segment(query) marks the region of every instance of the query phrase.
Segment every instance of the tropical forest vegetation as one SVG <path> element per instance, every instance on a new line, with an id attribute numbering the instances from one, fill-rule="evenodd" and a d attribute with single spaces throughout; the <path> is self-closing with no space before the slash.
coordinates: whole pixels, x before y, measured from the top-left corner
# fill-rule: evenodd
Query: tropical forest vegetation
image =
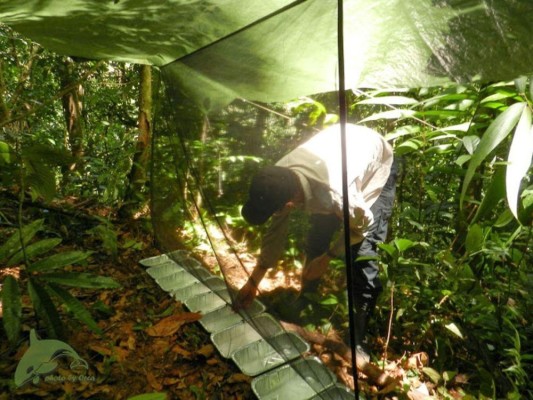
<path id="1" fill-rule="evenodd" d="M 230 360 L 221 357 L 198 322 L 199 317 L 160 289 L 138 261 L 172 250 L 184 250 L 236 289 L 241 286 L 259 251 L 261 229 L 247 225 L 240 214 L 252 174 L 262 166 L 272 163 L 313 133 L 340 120 L 337 93 L 325 93 L 274 105 L 240 100 L 206 116 L 176 93 L 169 99 L 164 81 L 155 67 L 59 56 L 3 26 L 0 30 L 0 320 L 0 399 L 131 399 L 253 399 L 250 381 Z M 373 370 L 358 372 L 360 395 L 370 399 L 533 399 L 533 255 L 533 184 L 531 180 L 533 77 L 518 77 L 508 82 L 477 82 L 428 88 L 350 91 L 347 96 L 349 121 L 374 128 L 389 140 L 402 164 L 388 240 L 379 246 L 379 262 L 385 287 L 369 331 Z M 283 259 L 267 276 L 259 297 L 273 313 L 311 341 L 310 352 L 325 361 L 341 382 L 354 389 L 350 362 L 332 343 L 347 344 L 348 318 L 345 264 L 335 260 L 309 304 L 296 315 L 288 315 L 279 288 L 298 290 L 302 264 L 305 221 L 294 226 Z M 33 329 L 41 339 L 57 339 L 69 344 L 88 363 L 87 379 L 39 382 L 17 387 L 14 378 Z M 226 271 L 237 255 L 237 260 L 233 275 Z"/>

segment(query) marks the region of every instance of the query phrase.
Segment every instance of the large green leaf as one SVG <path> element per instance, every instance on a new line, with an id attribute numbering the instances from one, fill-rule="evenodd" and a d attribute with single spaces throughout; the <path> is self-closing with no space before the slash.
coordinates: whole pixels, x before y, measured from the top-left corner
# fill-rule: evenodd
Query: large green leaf
<path id="1" fill-rule="evenodd" d="M 497 204 L 504 198 L 505 194 L 505 168 L 501 165 L 496 167 L 496 171 L 493 175 L 492 180 L 489 186 L 486 191 L 482 201 L 471 223 L 473 223 L 481 219 L 496 207 Z"/>
<path id="2" fill-rule="evenodd" d="M 32 191 L 34 196 L 41 196 L 46 200 L 51 200 L 54 196 L 56 192 L 56 180 L 54 167 L 66 165 L 73 159 L 68 151 L 64 149 L 41 144 L 36 144 L 22 149 L 22 157 L 27 170 L 26 183 Z"/>
<path id="3" fill-rule="evenodd" d="M 422 370 L 426 376 L 427 375 L 435 384 L 439 384 L 442 378 L 440 374 L 435 369 L 428 367 L 423 367 Z"/>
<path id="4" fill-rule="evenodd" d="M 522 207 L 519 215 L 519 219 L 522 223 L 522 224 L 526 226 L 532 224 L 533 220 L 533 186 L 523 191 L 521 197 L 522 203 Z"/>
<path id="5" fill-rule="evenodd" d="M 394 243 L 400 253 L 402 253 L 414 246 L 416 245 L 416 243 L 408 239 L 402 238 L 398 238 L 394 240 Z"/>
<path id="6" fill-rule="evenodd" d="M 101 334 L 102 332 L 101 328 L 97 324 L 92 317 L 90 313 L 80 301 L 73 296 L 66 290 L 54 284 L 50 284 L 48 288 L 50 292 L 62 301 L 63 305 L 65 305 L 70 312 L 79 320 L 86 325 L 93 331 L 96 333 Z"/>
<path id="7" fill-rule="evenodd" d="M 501 142 L 512 130 L 516 125 L 526 105 L 525 103 L 516 103 L 508 108 L 493 121 L 481 139 L 473 154 L 468 166 L 463 183 L 460 198 L 461 208 L 468 187 L 474 175 L 477 168 L 481 163 Z"/>
<path id="8" fill-rule="evenodd" d="M 466 239 L 465 245 L 467 253 L 471 254 L 478 251 L 482 249 L 484 241 L 483 232 L 481 226 L 477 224 L 472 224 L 469 228 Z"/>
<path id="9" fill-rule="evenodd" d="M 26 184 L 30 189 L 33 200 L 41 197 L 47 201 L 49 201 L 53 199 L 56 193 L 56 185 L 55 174 L 49 167 L 43 166 L 33 172 L 26 177 Z"/>
<path id="10" fill-rule="evenodd" d="M 449 331 L 453 333 L 457 336 L 462 339 L 464 339 L 464 337 L 461 331 L 457 325 L 454 323 L 452 322 L 445 325 L 444 325 Z"/>
<path id="11" fill-rule="evenodd" d="M 88 273 L 78 272 L 67 272 L 63 273 L 51 273 L 40 275 L 40 278 L 48 282 L 72 287 L 85 288 L 101 288 L 106 289 L 119 288 L 122 286 L 113 279 L 109 277 L 99 276 Z"/>
<path id="12" fill-rule="evenodd" d="M 396 147 L 395 152 L 398 156 L 401 156 L 412 152 L 417 151 L 420 149 L 421 145 L 420 141 L 415 139 L 408 139 L 410 140 L 403 141 L 401 144 Z"/>
<path id="13" fill-rule="evenodd" d="M 412 117 L 417 113 L 412 110 L 396 109 L 395 110 L 385 111 L 373 114 L 361 120 L 360 123 L 379 120 L 381 119 L 398 120 L 406 118 Z"/>
<path id="14" fill-rule="evenodd" d="M 401 96 L 381 96 L 363 100 L 358 102 L 357 104 L 362 104 L 383 105 L 413 105 L 418 104 L 417 100 L 409 97 Z"/>
<path id="15" fill-rule="evenodd" d="M 38 256 L 45 253 L 49 251 L 61 243 L 62 240 L 59 238 L 51 238 L 49 239 L 44 239 L 37 242 L 31 244 L 26 247 L 25 252 L 28 259 L 32 259 L 33 257 Z M 24 259 L 24 253 L 21 251 L 19 251 L 8 260 L 7 266 L 14 265 L 23 261 Z"/>
<path id="16" fill-rule="evenodd" d="M 42 229 L 44 221 L 43 219 L 39 219 L 23 227 L 15 232 L 0 248 L 0 265 L 3 260 L 7 259 L 21 249 L 21 239 L 22 237 L 22 242 L 26 245 L 35 235 L 38 231 Z"/>
<path id="17" fill-rule="evenodd" d="M 393 258 L 398 255 L 398 251 L 396 247 L 390 244 L 384 243 L 378 243 L 378 247 L 382 250 L 386 252 L 389 256 L 393 257 Z"/>
<path id="18" fill-rule="evenodd" d="M 3 314 L 3 324 L 8 340 L 13 344 L 17 342 L 19 336 L 21 324 L 21 299 L 19 286 L 17 280 L 9 274 L 4 281 L 1 294 Z"/>
<path id="19" fill-rule="evenodd" d="M 116 256 L 118 249 L 118 244 L 117 235 L 116 231 L 106 224 L 101 224 L 86 232 L 92 234 L 93 234 L 99 238 L 102 242 L 103 247 L 106 252 L 114 256 Z"/>
<path id="20" fill-rule="evenodd" d="M 55 146 L 40 144 L 36 144 L 22 148 L 22 156 L 24 160 L 33 163 L 33 167 L 45 165 L 52 166 L 61 166 L 70 164 L 73 160 L 72 156 L 66 149 Z"/>
<path id="21" fill-rule="evenodd" d="M 525 107 L 518 123 L 509 152 L 506 179 L 506 189 L 508 204 L 511 211 L 518 221 L 518 199 L 522 180 L 527 173 L 530 167 L 533 154 L 533 131 L 531 111 L 528 107 Z"/>
<path id="22" fill-rule="evenodd" d="M 57 269 L 80 262 L 88 258 L 93 252 L 75 251 L 69 251 L 56 254 L 34 263 L 27 268 L 29 272 L 45 271 L 50 270 Z"/>
<path id="23" fill-rule="evenodd" d="M 59 338 L 63 336 L 63 326 L 57 310 L 54 303 L 52 301 L 45 288 L 31 278 L 28 279 L 28 292 L 36 313 L 44 322 L 46 326 L 48 334 L 53 338 Z"/>
<path id="24" fill-rule="evenodd" d="M 11 154 L 10 147 L 7 142 L 0 141 L 0 165 L 3 164 L 9 164 L 11 160 Z"/>
<path id="25" fill-rule="evenodd" d="M 524 76 L 520 76 L 522 77 L 517 78 L 514 80 L 515 86 L 519 94 L 525 94 L 527 85 L 528 83 L 528 77 Z"/>
<path id="26" fill-rule="evenodd" d="M 502 100 L 504 100 L 515 97 L 516 95 L 516 91 L 498 90 L 497 92 L 488 96 L 481 100 L 481 104 L 492 102 L 498 102 Z M 501 104 L 504 105 L 503 101 Z"/>

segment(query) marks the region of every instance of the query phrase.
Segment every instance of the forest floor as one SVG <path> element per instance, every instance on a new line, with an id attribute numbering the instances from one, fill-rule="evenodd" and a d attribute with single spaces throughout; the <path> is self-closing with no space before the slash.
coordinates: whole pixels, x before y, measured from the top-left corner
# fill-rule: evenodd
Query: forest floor
<path id="1" fill-rule="evenodd" d="M 88 370 L 76 377 L 67 365 L 60 366 L 53 374 L 64 378 L 51 382 L 29 383 L 20 388 L 15 388 L 13 379 L 16 369 L 29 345 L 28 336 L 32 328 L 44 339 L 47 333 L 37 322 L 28 296 L 23 295 L 23 335 L 16 347 L 11 347 L 0 329 L 0 400 L 17 399 L 127 399 L 140 394 L 159 392 L 168 394 L 166 398 L 181 400 L 254 399 L 250 384 L 252 379 L 245 375 L 229 360 L 222 358 L 211 342 L 208 334 L 197 321 L 202 316 L 188 311 L 161 289 L 139 264 L 140 260 L 158 254 L 151 237 L 137 226 L 116 223 L 114 228 L 118 235 L 118 242 L 129 246 L 118 246 L 116 254 L 110 254 L 95 237 L 77 238 L 76 243 L 86 251 L 93 251 L 88 268 L 94 273 L 111 277 L 122 284 L 121 289 L 103 290 L 76 289 L 72 292 L 89 309 L 104 333 L 100 335 L 95 333 L 62 310 L 67 333 L 64 339 L 88 364 Z M 423 392 L 409 390 L 398 396 L 395 392 L 408 369 L 421 369 L 427 362 L 423 353 L 401 358 L 379 368 L 373 363 L 366 366 L 367 375 L 360 374 L 360 390 L 370 396 L 383 399 L 408 398 L 416 400 L 424 398 Z M 293 320 L 285 326 L 303 335 L 311 344 L 311 353 L 320 357 L 346 386 L 353 386 L 349 356 L 341 338 L 333 332 L 328 335 L 306 331 Z M 268 307 L 278 296 L 280 288 L 287 293 L 295 293 L 298 289 L 299 276 L 274 270 L 265 280 L 261 288 L 265 294 L 262 299 Z M 236 268 L 229 276 L 234 286 L 240 287 L 247 276 Z M 216 270 L 217 261 L 207 251 L 200 259 L 208 269 Z M 0 284 L 7 274 L 20 275 L 16 268 L 0 269 Z M 415 386 L 431 390 L 431 382 L 417 382 Z M 254 260 L 245 254 L 246 268 L 251 270 Z"/>
<path id="2" fill-rule="evenodd" d="M 57 369 L 53 374 L 65 376 L 65 382 L 46 382 L 30 383 L 16 389 L 13 380 L 17 366 L 28 347 L 29 329 L 35 329 L 42 339 L 46 337 L 46 331 L 37 322 L 28 296 L 23 295 L 23 334 L 17 346 L 10 348 L 4 333 L 0 329 L 0 399 L 126 399 L 143 393 L 166 392 L 168 399 L 253 399 L 249 377 L 243 375 L 233 363 L 221 358 L 210 341 L 209 336 L 197 322 L 201 315 L 188 312 L 157 285 L 139 264 L 140 260 L 157 254 L 152 238 L 131 225 L 117 225 L 113 227 L 117 231 L 120 243 L 136 243 L 128 249 L 118 245 L 117 254 L 108 254 L 100 242 L 89 237 L 83 239 L 83 251 L 94 251 L 90 261 L 90 272 L 111 277 L 122 284 L 121 289 L 99 290 L 77 289 L 73 291 L 81 302 L 89 309 L 103 331 L 103 335 L 96 334 L 63 311 L 67 334 L 63 341 L 71 346 L 88 363 L 88 369 L 79 380 L 68 367 Z M 18 276 L 17 268 L 0 269 L 0 284 L 7 273 Z"/>

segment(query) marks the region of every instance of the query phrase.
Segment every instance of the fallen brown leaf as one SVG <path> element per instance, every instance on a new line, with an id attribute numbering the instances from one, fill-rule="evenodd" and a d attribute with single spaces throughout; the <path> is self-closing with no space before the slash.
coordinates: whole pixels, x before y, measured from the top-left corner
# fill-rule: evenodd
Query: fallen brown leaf
<path id="1" fill-rule="evenodd" d="M 129 355 L 129 351 L 120 347 L 116 346 L 110 347 L 97 344 L 93 343 L 88 347 L 92 350 L 104 356 L 112 357 L 111 356 L 116 357 L 117 361 L 124 361 L 127 357 Z"/>
<path id="2" fill-rule="evenodd" d="M 400 382 L 398 381 L 393 381 L 377 392 L 381 395 L 390 393 L 394 391 L 400 386 Z"/>
<path id="3" fill-rule="evenodd" d="M 179 378 L 171 377 L 167 377 L 163 379 L 163 384 L 164 386 L 168 386 L 175 385 L 181 381 L 181 379 Z"/>
<path id="4" fill-rule="evenodd" d="M 190 358 L 191 356 L 191 352 L 190 352 L 179 345 L 177 344 L 176 344 L 172 347 L 171 351 L 185 358 Z"/>
<path id="5" fill-rule="evenodd" d="M 103 346 L 99 344 L 95 343 L 94 343 L 89 346 L 89 348 L 92 350 L 102 355 L 106 356 L 110 356 L 112 353 L 111 349 L 107 346 Z"/>
<path id="6" fill-rule="evenodd" d="M 170 336 L 179 330 L 184 324 L 197 321 L 201 318 L 201 313 L 191 313 L 185 312 L 179 314 L 173 315 L 165 318 L 161 320 L 156 324 L 150 327 L 146 328 L 146 332 L 149 336 L 158 337 Z"/>
<path id="7" fill-rule="evenodd" d="M 421 368 L 428 365 L 429 361 L 429 357 L 426 352 L 421 352 L 412 355 L 409 357 L 406 363 L 406 368 L 409 369 L 416 369 Z"/>
<path id="8" fill-rule="evenodd" d="M 202 355 L 207 358 L 208 358 L 213 354 L 214 350 L 214 346 L 212 344 L 208 344 L 203 346 L 196 352 L 201 355 Z"/>
<path id="9" fill-rule="evenodd" d="M 170 350 L 171 346 L 169 338 L 156 338 L 150 345 L 151 350 L 152 354 L 157 355 L 162 355 L 166 353 Z"/>
<path id="10" fill-rule="evenodd" d="M 146 375 L 148 382 L 152 388 L 158 391 L 160 391 L 163 387 L 163 386 L 151 371 L 150 373 L 150 371 L 146 373 Z"/>
<path id="11" fill-rule="evenodd" d="M 124 307 L 129 302 L 132 295 L 134 295 L 134 292 L 130 290 L 131 291 L 126 291 L 121 297 L 117 303 L 115 303 L 115 307 Z"/>
<path id="12" fill-rule="evenodd" d="M 251 381 L 251 378 L 248 376 L 244 374 L 240 373 L 236 373 L 232 375 L 231 375 L 228 380 L 229 383 L 247 383 Z"/>
<path id="13" fill-rule="evenodd" d="M 128 357 L 129 353 L 130 352 L 126 349 L 119 347 L 115 346 L 116 347 L 113 347 L 112 355 L 116 357 L 117 361 L 123 361 Z"/>
<path id="14" fill-rule="evenodd" d="M 129 336 L 126 342 L 128 350 L 134 350 L 135 348 L 136 340 L 135 336 Z"/>

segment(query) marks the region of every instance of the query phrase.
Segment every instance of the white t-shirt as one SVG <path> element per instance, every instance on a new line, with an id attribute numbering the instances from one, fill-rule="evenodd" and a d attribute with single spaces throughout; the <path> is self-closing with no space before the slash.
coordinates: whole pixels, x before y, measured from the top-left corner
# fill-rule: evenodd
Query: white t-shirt
<path id="1" fill-rule="evenodd" d="M 370 208 L 378 198 L 389 176 L 393 158 L 393 149 L 380 134 L 369 128 L 347 123 L 346 131 L 347 177 L 348 187 L 351 240 L 352 245 L 363 240 L 367 228 L 374 221 Z M 296 173 L 300 180 L 304 193 L 304 210 L 312 214 L 319 213 L 336 214 L 341 220 L 343 216 L 342 187 L 342 154 L 340 125 L 333 125 L 320 132 L 279 160 L 275 165 L 289 168 Z M 265 268 L 272 267 L 281 256 L 285 245 L 289 222 L 288 213 L 273 215 L 271 223 L 263 238 L 259 263 Z M 343 246 L 342 236 L 338 242 L 333 245 L 334 251 L 341 253 Z"/>

